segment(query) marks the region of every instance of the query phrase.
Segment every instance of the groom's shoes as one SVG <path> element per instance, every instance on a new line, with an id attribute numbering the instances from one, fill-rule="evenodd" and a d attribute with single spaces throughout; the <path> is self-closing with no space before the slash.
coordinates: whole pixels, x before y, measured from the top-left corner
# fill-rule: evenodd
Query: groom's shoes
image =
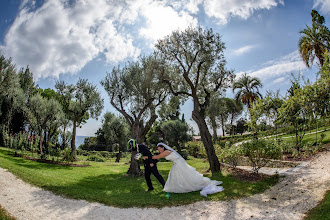
<path id="1" fill-rule="evenodd" d="M 146 192 L 148 192 L 153 191 L 153 187 L 152 189 L 147 189 Z"/>

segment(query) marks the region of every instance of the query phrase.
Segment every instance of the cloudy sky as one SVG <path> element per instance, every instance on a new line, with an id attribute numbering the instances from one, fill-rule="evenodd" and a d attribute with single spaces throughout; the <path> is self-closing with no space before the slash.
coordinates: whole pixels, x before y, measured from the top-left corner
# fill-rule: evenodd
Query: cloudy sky
<path id="1" fill-rule="evenodd" d="M 266 90 L 279 90 L 283 96 L 290 85 L 291 73 L 303 75 L 306 79 L 315 80 L 316 67 L 308 70 L 302 62 L 298 50 L 299 31 L 311 24 L 311 10 L 315 9 L 325 17 L 326 25 L 330 23 L 330 0 L 150 0 L 0 0 L 0 52 L 7 57 L 12 57 L 18 68 L 29 66 L 34 75 L 35 81 L 42 88 L 54 88 L 55 82 L 60 79 L 75 84 L 79 78 L 86 78 L 97 86 L 105 101 L 103 113 L 110 111 L 116 113 L 109 103 L 109 99 L 100 82 L 113 67 L 135 59 L 140 55 L 146 55 L 151 52 L 156 41 L 176 30 L 199 25 L 205 28 L 211 28 L 221 35 L 226 47 L 225 55 L 228 63 L 227 67 L 234 70 L 238 76 L 244 73 L 261 79 L 263 86 L 261 93 L 265 94 Z M 77 135 L 93 136 L 101 122 L 92 119 L 77 131 Z M 187 120 L 194 126 L 191 116 L 191 103 L 187 102 L 181 109 L 185 114 Z"/>

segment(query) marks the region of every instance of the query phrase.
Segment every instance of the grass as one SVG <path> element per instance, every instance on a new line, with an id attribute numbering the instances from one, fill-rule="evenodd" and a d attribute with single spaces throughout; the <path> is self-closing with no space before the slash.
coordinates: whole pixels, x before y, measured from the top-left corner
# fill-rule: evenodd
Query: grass
<path id="1" fill-rule="evenodd" d="M 147 187 L 144 177 L 132 178 L 126 175 L 128 165 L 125 161 L 120 163 L 108 162 L 99 163 L 95 162 L 90 162 L 91 166 L 83 167 L 73 167 L 42 163 L 18 157 L 13 157 L 10 150 L 5 148 L 0 148 L 0 166 L 8 170 L 23 180 L 41 188 L 51 191 L 56 194 L 75 199 L 82 199 L 93 202 L 99 202 L 109 206 L 122 207 L 158 207 L 183 205 L 203 200 L 210 200 L 214 201 L 234 199 L 262 192 L 278 182 L 279 176 L 273 176 L 258 182 L 247 182 L 236 179 L 229 173 L 224 171 L 220 174 L 212 175 L 209 173 L 204 173 L 204 175 L 216 180 L 222 180 L 225 191 L 211 195 L 206 198 L 199 195 L 199 191 L 195 192 L 180 194 L 171 194 L 169 199 L 166 198 L 166 194 L 162 191 L 162 188 L 158 181 L 152 175 L 152 181 L 156 190 L 149 192 L 144 192 Z M 207 160 L 197 159 L 190 159 L 186 161 L 200 172 L 207 170 L 208 166 Z M 172 164 L 171 162 L 158 162 L 158 168 L 162 176 L 166 179 Z"/>
<path id="2" fill-rule="evenodd" d="M 312 209 L 307 213 L 306 214 L 305 220 L 321 220 L 319 219 L 326 220 L 330 220 L 330 191 L 327 191 L 324 198 L 317 206 Z"/>
<path id="3" fill-rule="evenodd" d="M 317 130 L 307 131 L 305 134 L 303 138 L 302 143 L 304 144 L 308 142 L 315 142 L 316 140 L 316 135 L 319 142 L 321 139 L 321 134 L 323 133 L 326 135 L 322 142 L 324 144 L 329 143 L 330 141 L 330 128 L 328 127 L 323 127 L 318 129 L 318 133 L 312 133 L 310 132 L 314 132 Z M 283 141 L 295 143 L 295 134 L 284 134 L 286 135 L 282 135 L 276 136 L 279 138 L 283 138 Z M 324 132 L 320 132 L 321 130 L 325 130 Z"/>
<path id="4" fill-rule="evenodd" d="M 15 218 L 10 215 L 9 214 L 6 210 L 1 207 L 1 204 L 0 207 L 0 219 L 3 220 L 16 220 L 16 218 Z"/>

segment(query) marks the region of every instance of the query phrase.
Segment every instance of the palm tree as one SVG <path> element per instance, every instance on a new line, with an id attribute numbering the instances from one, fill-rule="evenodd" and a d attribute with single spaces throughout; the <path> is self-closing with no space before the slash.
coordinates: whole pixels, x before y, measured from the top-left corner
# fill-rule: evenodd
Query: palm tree
<path id="1" fill-rule="evenodd" d="M 317 57 L 322 68 L 324 60 L 323 54 L 329 49 L 329 43 L 330 33 L 326 26 L 323 25 L 325 21 L 323 16 L 320 16 L 316 10 L 312 10 L 311 17 L 312 15 L 312 27 L 306 26 L 306 28 L 299 33 L 303 34 L 299 41 L 299 51 L 301 55 L 303 60 L 309 69 L 312 66 L 315 56 Z"/>
<path id="2" fill-rule="evenodd" d="M 240 77 L 237 81 L 233 83 L 233 91 L 234 93 L 237 88 L 239 90 L 238 91 L 235 96 L 236 100 L 241 100 L 242 103 L 246 104 L 248 108 L 250 108 L 253 102 L 257 100 L 258 98 L 262 98 L 262 96 L 259 92 L 259 88 L 263 87 L 262 86 L 260 79 L 256 77 L 247 76 L 246 72 L 242 77 Z"/>

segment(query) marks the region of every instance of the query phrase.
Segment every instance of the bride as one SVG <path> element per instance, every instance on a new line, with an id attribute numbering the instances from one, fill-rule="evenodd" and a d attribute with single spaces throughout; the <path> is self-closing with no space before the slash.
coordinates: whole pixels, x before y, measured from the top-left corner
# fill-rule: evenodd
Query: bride
<path id="1" fill-rule="evenodd" d="M 190 166 L 180 154 L 175 151 L 170 147 L 163 143 L 157 143 L 157 149 L 161 154 L 153 156 L 153 159 L 157 159 L 165 157 L 165 159 L 173 162 L 173 164 L 170 171 L 163 191 L 167 192 L 176 193 L 184 193 L 201 190 L 200 194 L 205 197 L 209 194 L 211 194 L 222 191 L 224 190 L 222 186 L 216 186 L 223 182 L 212 180 L 204 176 L 198 172 L 195 168 Z"/>

